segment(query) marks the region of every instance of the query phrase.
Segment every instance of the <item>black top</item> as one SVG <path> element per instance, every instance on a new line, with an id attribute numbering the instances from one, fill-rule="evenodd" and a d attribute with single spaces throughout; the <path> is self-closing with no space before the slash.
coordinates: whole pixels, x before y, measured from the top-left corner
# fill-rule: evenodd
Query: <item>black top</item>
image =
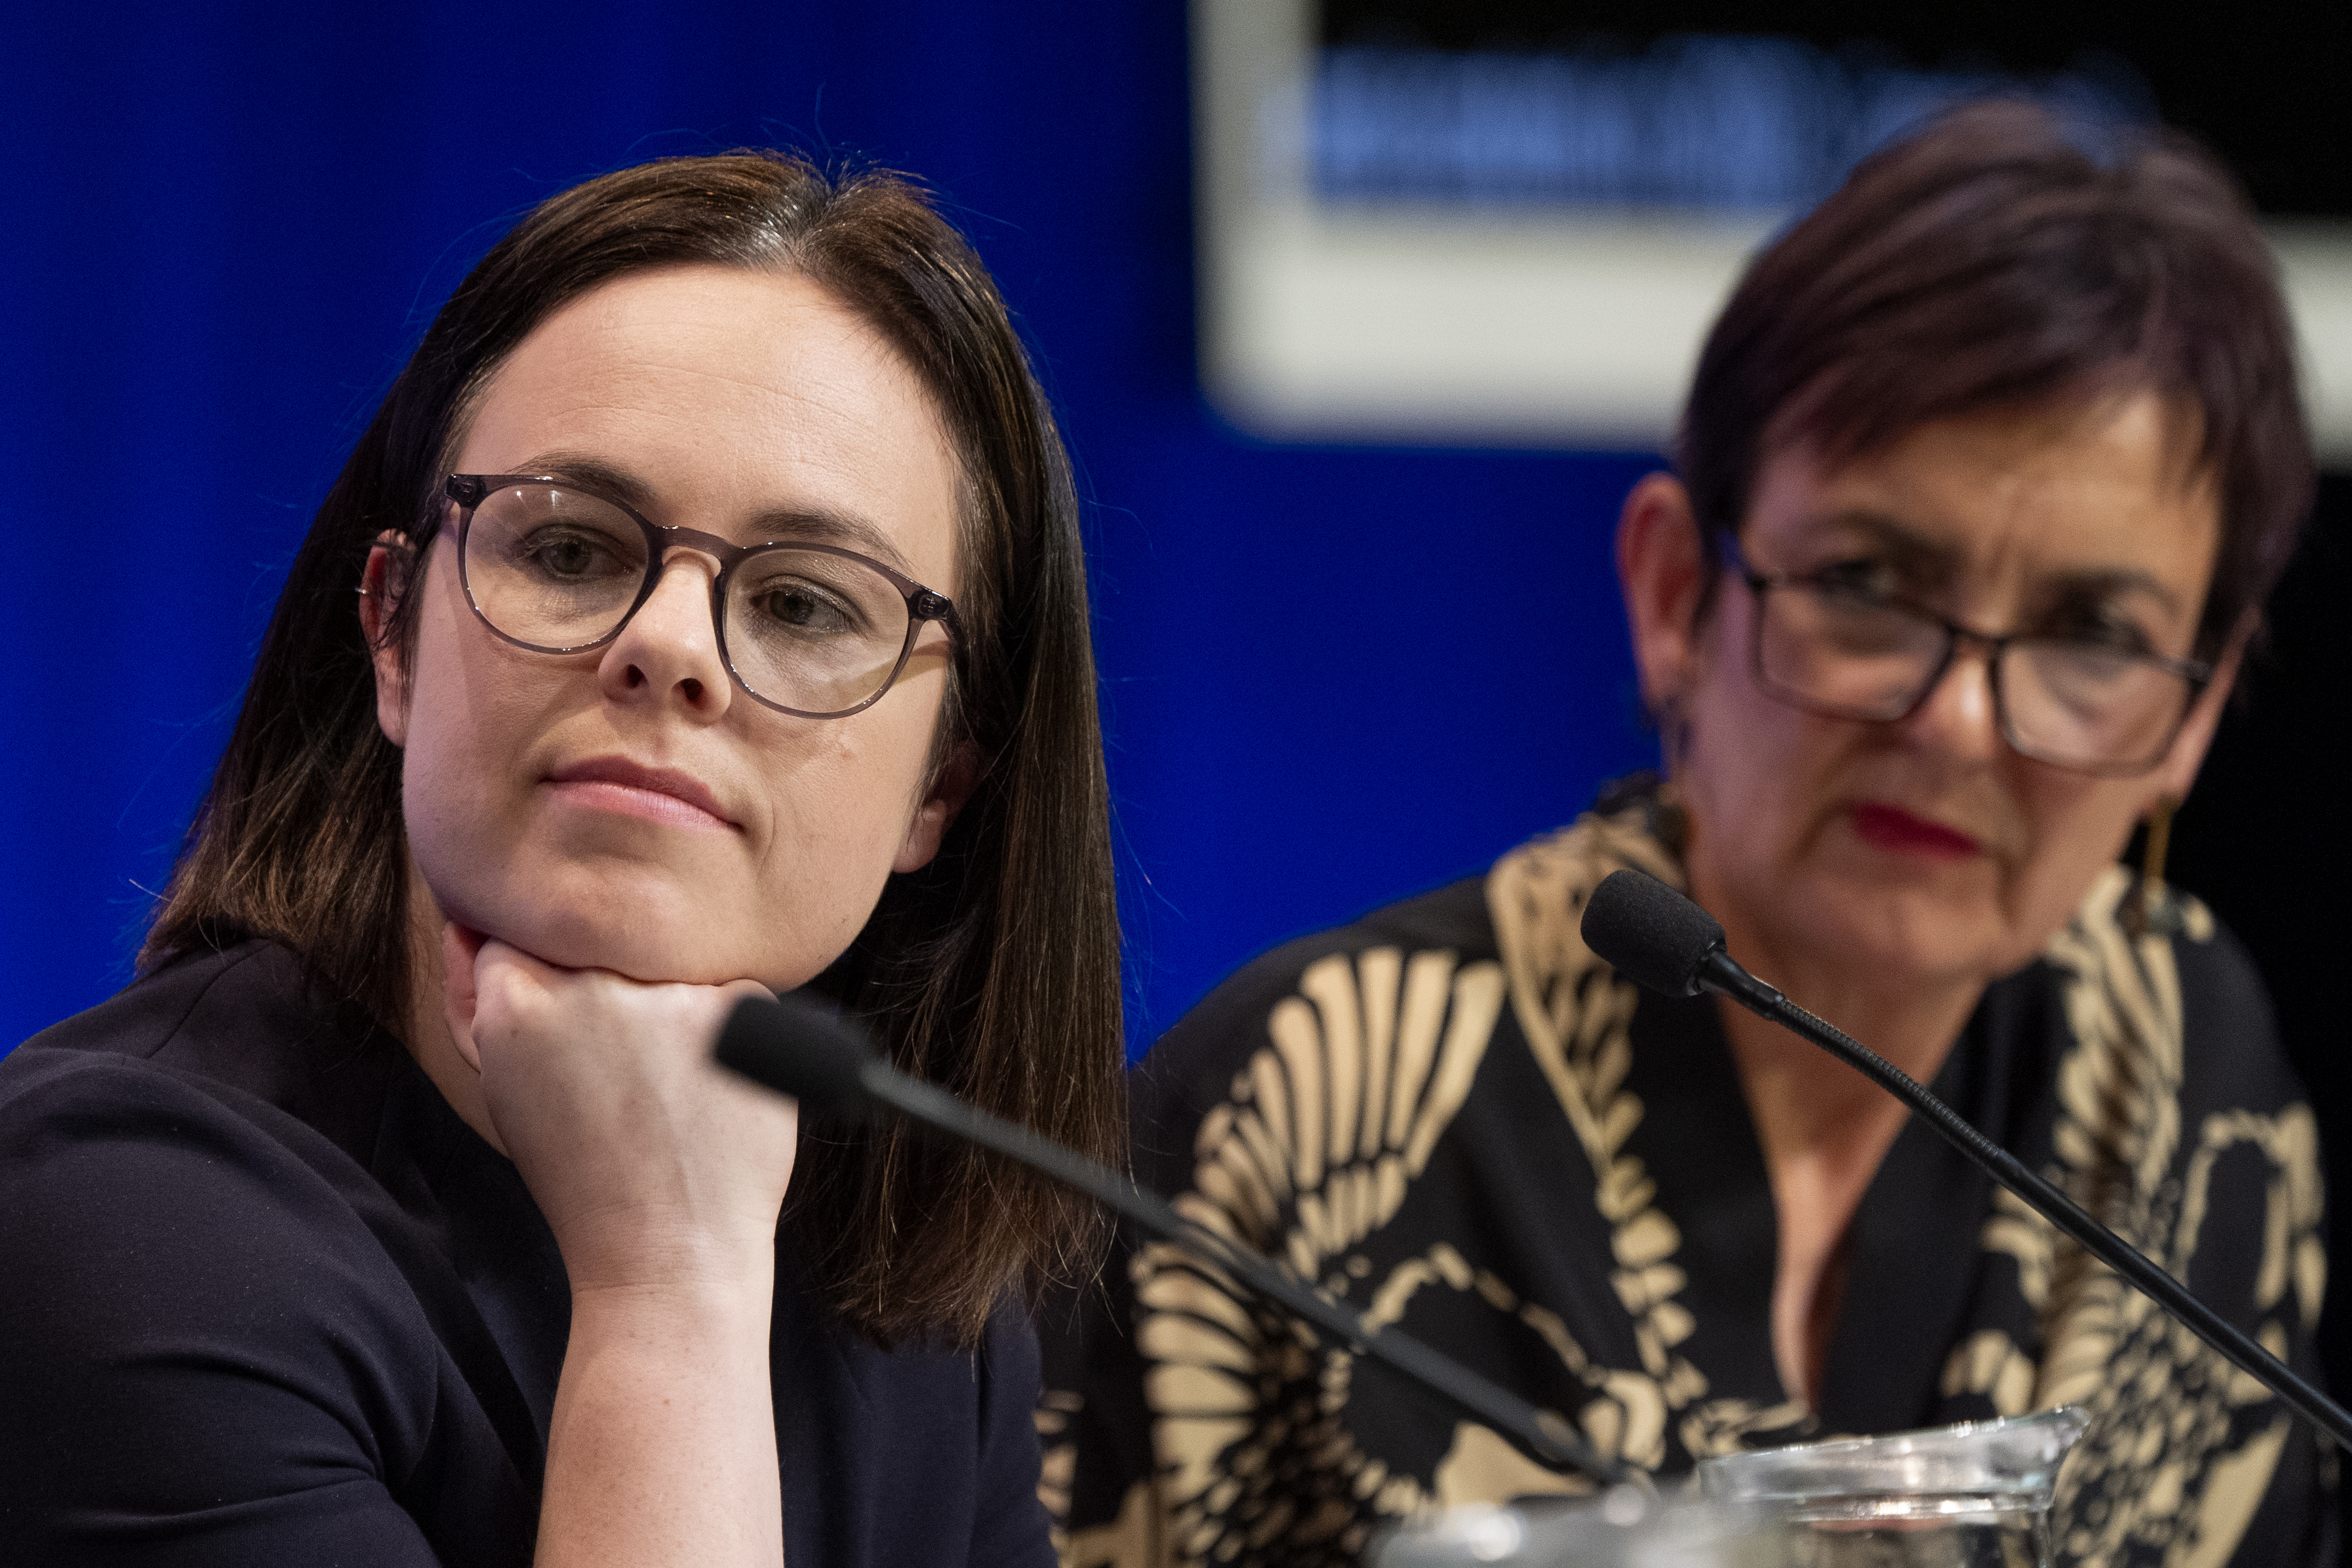
<path id="1" fill-rule="evenodd" d="M 1580 823 L 1513 852 L 1488 874 L 1280 948 L 1231 978 L 1160 1042 L 1136 1085 L 1137 1175 L 1201 1221 L 1231 1230 L 1381 1324 L 1393 1323 L 1580 1427 L 1604 1452 L 1670 1474 L 1710 1455 L 1843 1434 L 1884 1433 L 2077 1403 L 2093 1419 L 2061 1481 L 2053 1542 L 2062 1563 L 2286 1563 L 2333 1559 L 2332 1464 L 2322 1443 L 2268 1395 L 2004 1195 L 1923 1124 L 1906 1125 L 1862 1200 L 1844 1245 L 1844 1288 L 1816 1408 L 1781 1387 L 1769 1335 L 1778 1226 L 1761 1152 L 1712 998 L 1672 1002 L 1642 993 L 1585 950 L 1576 926 L 1586 891 L 1623 863 L 1680 882 L 1639 809 Z M 2114 916 L 2126 877 L 2109 873 L 2035 965 L 1990 987 L 1933 1085 L 1961 1114 L 2185 1279 L 2205 1301 L 2315 1378 L 2313 1336 L 2326 1273 L 2315 1123 L 2272 1038 L 2266 1001 L 2244 956 L 2192 901 L 2172 902 L 2179 935 L 2131 939 Z M 1076 1564 L 1216 1562 L 1232 1550 L 1256 1563 L 1352 1563 L 1376 1525 L 1429 1507 L 1570 1488 L 1375 1365 L 1306 1339 L 1270 1310 L 1230 1303 L 1214 1277 L 1166 1248 L 1145 1245 L 1064 1334 L 1046 1319 L 1048 1463 Z"/>
<path id="2" fill-rule="evenodd" d="M 569 1328 L 569 1288 L 554 1240 L 514 1167 L 464 1124 L 403 1049 L 352 1008 L 322 1004 L 284 947 L 256 942 L 176 964 L 28 1041 L 0 1063 L 0 1563 L 347 1565 L 357 1568 L 528 1564 L 532 1552 L 546 1436 Z M 1023 1313 L 1000 1310 L 978 1351 L 875 1347 L 833 1319 L 780 1245 L 772 1350 L 787 1558 L 796 1568 L 868 1563 L 1050 1563 L 1031 1409 L 1037 1385 L 1034 1337 Z"/>

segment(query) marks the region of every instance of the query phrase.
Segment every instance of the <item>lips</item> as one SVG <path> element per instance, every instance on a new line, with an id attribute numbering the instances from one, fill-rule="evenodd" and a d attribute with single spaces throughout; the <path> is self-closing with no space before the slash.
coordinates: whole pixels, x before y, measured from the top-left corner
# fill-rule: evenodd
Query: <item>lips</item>
<path id="1" fill-rule="evenodd" d="M 1885 802 L 1866 802 L 1852 808 L 1848 816 L 1857 835 L 1875 848 L 1936 861 L 1958 861 L 1981 853 L 1982 845 L 1969 835 Z"/>
<path id="2" fill-rule="evenodd" d="M 674 826 L 705 831 L 737 827 L 710 790 L 694 777 L 676 770 L 649 767 L 620 757 L 604 757 L 566 765 L 551 774 L 547 783 L 561 800 L 585 809 L 614 811 Z"/>

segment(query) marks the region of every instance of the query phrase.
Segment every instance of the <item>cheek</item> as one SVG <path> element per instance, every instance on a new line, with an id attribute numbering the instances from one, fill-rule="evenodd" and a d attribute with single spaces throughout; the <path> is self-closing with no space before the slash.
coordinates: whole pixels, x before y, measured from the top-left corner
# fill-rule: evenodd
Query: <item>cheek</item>
<path id="1" fill-rule="evenodd" d="M 423 627 L 410 671 L 406 743 L 403 750 L 402 780 L 403 809 L 409 845 L 433 890 L 446 906 L 452 900 L 452 872 L 482 863 L 478 846 L 469 842 L 484 821 L 487 800 L 482 784 L 479 739 L 469 729 L 470 706 L 457 699 L 460 686 L 435 627 Z"/>
<path id="2" fill-rule="evenodd" d="M 1738 630 L 1719 619 L 1702 653 L 1685 715 L 1688 747 L 1679 781 L 1727 854 L 1770 854 L 1810 831 L 1811 801 L 1822 792 L 1818 780 L 1833 774 L 1854 742 L 1853 726 L 1815 717 L 1774 701 L 1757 689 L 1748 674 L 1743 646 L 1726 634 Z"/>
<path id="3" fill-rule="evenodd" d="M 2019 898 L 2032 906 L 2028 923 L 2054 927 L 2071 916 L 2099 872 L 2119 856 L 2136 824 L 2140 789 L 2133 780 L 2101 780 L 2028 764 L 2032 774 L 2019 780 L 2013 790 L 2024 815 L 2029 841 Z"/>
<path id="4" fill-rule="evenodd" d="M 777 895 L 804 905 L 814 902 L 858 905 L 858 925 L 878 895 L 923 796 L 936 700 L 899 703 L 900 697 L 929 695 L 894 689 L 879 706 L 850 719 L 816 722 L 798 741 L 796 761 L 782 747 L 768 770 L 773 824 L 765 846 L 763 879 Z"/>
<path id="5" fill-rule="evenodd" d="M 446 596 L 438 595 L 425 605 L 410 673 L 403 778 L 403 810 L 412 852 L 444 904 L 465 904 L 507 858 L 521 800 L 514 782 L 524 763 L 530 739 L 543 727 L 531 687 L 547 685 L 549 670 L 518 671 L 497 647 L 481 648 L 468 612 L 458 607 L 463 622 L 452 622 Z"/>

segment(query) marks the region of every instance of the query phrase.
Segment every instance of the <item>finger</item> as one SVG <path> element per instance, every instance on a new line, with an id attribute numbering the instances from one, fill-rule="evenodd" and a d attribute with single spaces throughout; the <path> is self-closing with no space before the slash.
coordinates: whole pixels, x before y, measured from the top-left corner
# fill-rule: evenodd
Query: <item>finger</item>
<path id="1" fill-rule="evenodd" d="M 750 999 L 774 1001 L 779 997 L 777 992 L 755 980 L 739 979 L 725 984 L 718 988 L 724 998 L 722 1017 L 743 1000 Z"/>
<path id="2" fill-rule="evenodd" d="M 510 969 L 542 983 L 553 977 L 573 973 L 589 972 L 566 970 L 549 964 L 528 952 L 497 938 L 478 934 L 468 934 L 475 946 L 475 963 L 478 973 L 497 968 Z"/>
<path id="3" fill-rule="evenodd" d="M 459 1054 L 478 1074 L 480 1071 L 479 1053 L 472 1030 L 479 999 L 476 967 L 484 938 L 453 922 L 445 924 L 442 934 L 443 998 L 445 1021 Z"/>

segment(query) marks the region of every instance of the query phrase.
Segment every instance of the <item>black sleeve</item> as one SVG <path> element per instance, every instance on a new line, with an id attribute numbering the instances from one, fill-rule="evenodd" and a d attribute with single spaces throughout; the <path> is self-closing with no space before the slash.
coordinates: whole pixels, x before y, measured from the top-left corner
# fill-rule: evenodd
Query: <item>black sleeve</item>
<path id="1" fill-rule="evenodd" d="M 85 1059 L 15 1073 L 0 1108 L 0 1560 L 26 1563 L 229 1565 L 333 1563 L 355 1568 L 423 1568 L 438 1561 L 397 1493 L 429 1458 L 436 1383 L 413 1375 L 417 1345 L 432 1339 L 414 1303 L 328 1183 L 204 1094 L 144 1064 Z"/>

